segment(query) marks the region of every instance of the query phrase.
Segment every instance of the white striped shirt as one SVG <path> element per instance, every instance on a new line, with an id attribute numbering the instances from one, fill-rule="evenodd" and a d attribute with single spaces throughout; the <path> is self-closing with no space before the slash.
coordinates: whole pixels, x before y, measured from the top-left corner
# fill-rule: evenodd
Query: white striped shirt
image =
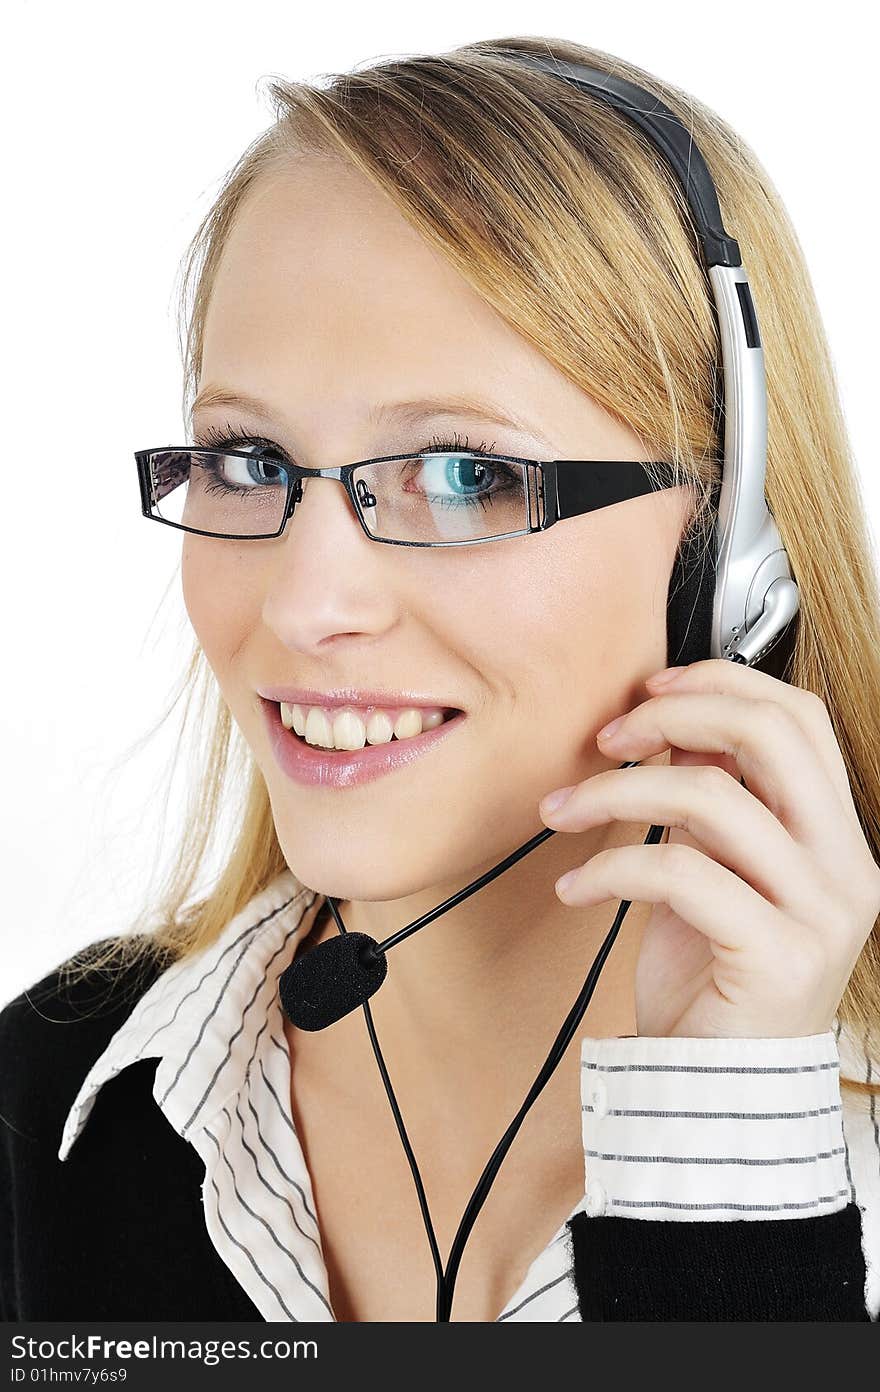
<path id="1" fill-rule="evenodd" d="M 832 1032 L 795 1039 L 582 1038 L 580 1095 L 586 1190 L 574 1210 L 641 1218 L 756 1219 L 830 1213 L 855 1200 L 861 1209 L 867 1309 L 875 1321 L 880 1311 L 880 1142 L 876 1099 L 841 1097 L 839 1067 L 858 1078 L 876 1078 L 880 1071 L 836 1024 Z M 152 1095 L 173 1128 L 194 1146 L 205 1166 L 202 1199 L 207 1230 L 220 1257 L 267 1321 L 334 1321 L 311 1181 L 290 1110 L 291 1066 L 277 980 L 308 933 L 325 899 L 285 870 L 235 917 L 205 950 L 164 970 L 139 1000 L 87 1073 L 66 1118 L 58 1154 L 62 1162 L 86 1124 L 98 1091 L 106 1081 L 140 1058 L 158 1058 Z M 533 1261 L 497 1321 L 579 1321 L 568 1219 Z"/>

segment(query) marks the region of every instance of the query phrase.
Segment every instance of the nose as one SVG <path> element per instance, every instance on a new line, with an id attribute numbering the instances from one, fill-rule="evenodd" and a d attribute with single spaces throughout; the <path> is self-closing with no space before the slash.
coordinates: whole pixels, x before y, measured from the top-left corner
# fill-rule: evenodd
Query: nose
<path id="1" fill-rule="evenodd" d="M 365 534 L 342 481 L 313 477 L 300 480 L 300 489 L 292 493 L 293 510 L 270 563 L 262 608 L 263 621 L 287 647 L 305 652 L 315 652 L 331 638 L 359 635 L 376 636 L 394 622 L 395 604 L 392 585 L 382 553 L 390 550 L 371 541 Z"/>
<path id="2" fill-rule="evenodd" d="M 284 534 L 285 539 L 290 532 L 295 518 L 300 524 L 304 513 L 311 510 L 314 504 L 306 502 L 306 497 L 311 498 L 316 492 L 315 485 L 323 486 L 323 495 L 320 486 L 317 491 L 317 498 L 324 496 L 326 503 L 331 503 L 338 512 L 350 514 L 360 530 L 360 526 L 351 500 L 341 479 L 310 476 L 298 478 L 294 483 L 288 505 Z M 318 503 L 319 508 L 326 505 Z"/>

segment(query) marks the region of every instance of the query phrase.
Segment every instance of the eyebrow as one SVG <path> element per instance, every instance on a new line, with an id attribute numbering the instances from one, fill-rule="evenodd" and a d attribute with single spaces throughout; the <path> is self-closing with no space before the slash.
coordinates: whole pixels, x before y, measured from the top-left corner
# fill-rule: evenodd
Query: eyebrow
<path id="1" fill-rule="evenodd" d="M 371 425 L 379 425 L 387 421 L 410 424 L 434 415 L 453 415 L 457 418 L 491 423 L 528 434 L 544 442 L 549 449 L 554 448 L 548 438 L 534 426 L 506 412 L 495 403 L 463 398 L 452 394 L 391 403 L 380 403 L 369 411 L 368 420 Z M 209 385 L 201 390 L 196 397 L 190 411 L 191 417 L 200 408 L 218 406 L 242 409 L 270 424 L 279 421 L 269 406 L 257 397 L 215 385 Z"/>

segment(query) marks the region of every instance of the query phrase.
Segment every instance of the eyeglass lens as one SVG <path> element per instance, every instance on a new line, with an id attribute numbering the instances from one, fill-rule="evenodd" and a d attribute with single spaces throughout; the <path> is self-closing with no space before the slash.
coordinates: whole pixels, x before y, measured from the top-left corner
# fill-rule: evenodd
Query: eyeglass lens
<path id="1" fill-rule="evenodd" d="M 429 543 L 467 541 L 528 532 L 530 515 L 537 516 L 535 472 L 527 466 L 465 452 L 433 453 L 363 465 L 353 472 L 352 481 L 367 530 L 377 539 Z M 288 494 L 288 470 L 273 458 L 193 449 L 155 451 L 151 458 L 154 510 L 163 519 L 194 530 L 230 536 L 273 535 L 281 528 Z"/>

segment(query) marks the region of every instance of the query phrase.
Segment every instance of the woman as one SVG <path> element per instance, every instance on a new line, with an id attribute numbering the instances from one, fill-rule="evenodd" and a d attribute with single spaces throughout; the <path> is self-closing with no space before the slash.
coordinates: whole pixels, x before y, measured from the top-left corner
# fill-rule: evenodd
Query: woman
<path id="1" fill-rule="evenodd" d="M 380 939 L 420 917 L 547 825 L 561 832 L 399 947 L 371 1011 L 423 1182 L 440 1252 L 447 1253 L 478 1175 L 533 1078 L 622 897 L 633 902 L 579 1032 L 527 1117 L 474 1228 L 454 1287 L 454 1320 L 876 1319 L 880 1305 L 880 1164 L 875 1117 L 880 825 L 878 591 L 818 310 L 787 214 L 754 157 L 717 115 L 637 67 L 578 45 L 529 38 L 488 42 L 341 75 L 325 88 L 275 81 L 276 123 L 243 154 L 198 233 L 186 271 L 192 443 L 236 452 L 238 488 L 271 482 L 289 461 L 339 465 L 388 455 L 673 462 L 680 482 L 527 537 L 436 550 L 374 544 L 336 481 L 308 480 L 282 536 L 183 532 L 183 593 L 197 642 L 188 679 L 206 682 L 207 759 L 175 873 L 149 930 L 92 945 L 2 1012 L 4 1047 L 30 1077 L 3 1092 L 14 1212 L 3 1259 L 6 1318 L 115 1317 L 377 1321 L 434 1319 L 435 1276 L 407 1161 L 359 1011 L 317 1032 L 298 1028 L 278 1005 L 281 971 L 338 932 L 328 895 L 347 929 Z M 717 324 L 680 195 L 645 141 L 615 112 L 504 54 L 507 48 L 605 66 L 655 91 L 694 129 L 749 269 L 769 370 L 768 498 L 800 585 L 801 612 L 787 648 L 753 670 L 720 661 L 696 662 L 664 685 L 669 640 L 664 597 L 684 537 L 707 539 L 718 467 Z M 211 894 L 188 904 L 232 784 L 242 795 L 235 835 Z M 125 1258 L 94 1221 L 98 1196 L 138 1256 Z M 20 1133 L 40 1141 L 21 1184 Z M 663 845 L 640 845 L 651 823 L 670 828 Z"/>

